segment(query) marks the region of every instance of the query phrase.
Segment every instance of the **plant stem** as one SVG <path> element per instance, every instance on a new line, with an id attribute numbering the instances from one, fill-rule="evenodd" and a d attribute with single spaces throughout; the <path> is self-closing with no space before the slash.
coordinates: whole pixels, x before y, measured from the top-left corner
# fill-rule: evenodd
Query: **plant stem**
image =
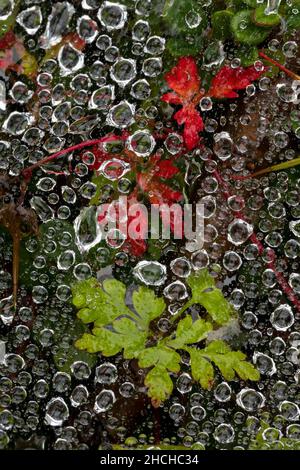
<path id="1" fill-rule="evenodd" d="M 251 174 L 244 176 L 233 176 L 234 181 L 235 180 L 246 180 L 267 174 L 273 172 L 284 170 L 295 167 L 300 165 L 300 157 L 295 158 L 295 159 L 288 161 L 275 165 L 269 167 L 258 171 L 252 174 Z"/>
<path id="2" fill-rule="evenodd" d="M 275 60 L 269 57 L 263 52 L 260 51 L 259 54 L 260 57 L 274 65 L 284 72 L 289 76 L 295 80 L 299 80 L 300 82 L 300 76 L 291 71 L 281 64 Z"/>
<path id="3" fill-rule="evenodd" d="M 178 320 L 181 316 L 189 307 L 193 305 L 194 304 L 189 301 L 173 316 L 170 320 L 170 323 L 173 324 Z"/>
<path id="4" fill-rule="evenodd" d="M 22 173 L 25 178 L 29 178 L 33 170 L 54 160 L 70 152 L 84 148 L 96 145 L 100 143 L 109 142 L 117 140 L 119 137 L 112 135 L 111 136 L 85 141 L 65 149 L 59 151 L 39 161 L 31 166 L 24 169 Z M 119 138 L 122 139 L 122 137 Z"/>

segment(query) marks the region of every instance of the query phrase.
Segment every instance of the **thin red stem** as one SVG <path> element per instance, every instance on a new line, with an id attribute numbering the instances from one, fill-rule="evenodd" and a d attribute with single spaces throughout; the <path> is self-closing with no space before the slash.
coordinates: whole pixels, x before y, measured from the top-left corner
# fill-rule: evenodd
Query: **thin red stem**
<path id="1" fill-rule="evenodd" d="M 33 170 L 54 160 L 66 154 L 86 147 L 90 147 L 101 143 L 114 141 L 118 139 L 122 139 L 122 137 L 118 137 L 114 135 L 110 135 L 112 136 L 85 141 L 65 149 L 59 151 L 39 161 L 31 166 L 24 169 L 22 173 L 25 178 L 28 178 L 31 174 Z"/>
<path id="2" fill-rule="evenodd" d="M 275 60 L 269 57 L 263 52 L 260 51 L 259 54 L 260 57 L 274 65 L 284 72 L 289 76 L 295 80 L 300 80 L 300 76 L 291 71 L 287 68 Z"/>

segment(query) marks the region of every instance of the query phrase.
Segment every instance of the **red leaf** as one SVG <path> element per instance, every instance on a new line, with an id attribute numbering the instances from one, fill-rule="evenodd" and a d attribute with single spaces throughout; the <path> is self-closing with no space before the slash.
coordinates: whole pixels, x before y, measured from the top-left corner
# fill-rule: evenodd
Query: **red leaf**
<path id="1" fill-rule="evenodd" d="M 168 93 L 162 96 L 162 100 L 174 105 L 182 104 L 184 107 L 173 116 L 179 125 L 184 125 L 184 139 L 186 147 L 190 150 L 194 149 L 196 147 L 200 140 L 198 133 L 204 129 L 202 118 L 200 114 L 195 107 L 199 102 L 203 95 L 203 93 L 200 89 L 201 81 L 199 76 L 196 62 L 194 58 L 190 57 L 182 57 L 178 62 L 178 63 L 165 77 L 169 87 L 177 93 Z"/>
<path id="2" fill-rule="evenodd" d="M 174 93 L 170 92 L 165 94 L 161 97 L 161 100 L 170 104 L 178 105 L 182 104 L 182 100 L 179 95 L 178 95 Z"/>
<path id="3" fill-rule="evenodd" d="M 147 251 L 147 244 L 145 240 L 136 240 L 129 238 L 128 238 L 123 245 L 122 248 L 123 251 L 128 252 L 134 256 L 139 258 L 140 257 Z"/>
<path id="4" fill-rule="evenodd" d="M 171 160 L 161 160 L 156 163 L 155 174 L 158 177 L 166 179 L 170 179 L 171 178 L 180 172 L 180 170 L 175 166 L 173 161 Z"/>
<path id="5" fill-rule="evenodd" d="M 98 210 L 98 223 L 104 227 L 110 222 L 114 221 L 115 228 L 121 230 L 124 234 L 126 233 L 127 237 L 121 249 L 137 257 L 143 256 L 147 249 L 147 245 L 146 241 L 148 232 L 148 215 L 145 217 L 144 208 L 138 201 L 136 197 L 136 192 L 135 190 L 127 200 L 127 214 L 126 211 L 126 205 L 120 207 L 119 201 L 113 201 L 110 205 L 108 204 L 101 207 L 101 212 Z M 134 210 L 130 211 L 130 210 L 134 205 Z M 126 214 L 126 220 L 124 223 L 124 217 Z"/>
<path id="6" fill-rule="evenodd" d="M 257 71 L 254 66 L 246 68 L 241 67 L 233 68 L 229 66 L 223 66 L 219 71 L 212 81 L 210 89 L 208 95 L 214 98 L 234 98 L 239 97 L 235 90 L 240 90 L 244 89 L 254 81 L 258 79 L 266 71 L 266 67 L 262 67 L 263 70 Z"/>
<path id="7" fill-rule="evenodd" d="M 199 132 L 203 131 L 204 127 L 203 121 L 201 116 L 199 112 L 191 105 L 183 108 L 174 115 L 174 117 L 178 123 L 180 125 L 184 124 L 184 139 L 186 146 L 188 150 L 193 150 L 198 144 L 200 140 Z"/>
<path id="8" fill-rule="evenodd" d="M 170 72 L 165 75 L 165 78 L 170 88 L 174 90 L 182 99 L 181 102 L 185 101 L 190 101 L 193 97 L 193 96 L 199 92 L 201 81 L 199 76 L 196 62 L 193 57 L 183 57 L 179 59 L 177 64 Z M 173 94 L 169 94 L 168 98 L 172 100 L 174 98 Z M 164 95 L 167 102 L 166 97 L 168 95 Z"/>
<path id="9" fill-rule="evenodd" d="M 128 252 L 137 257 L 142 256 L 147 250 L 147 246 L 146 239 L 148 232 L 148 216 L 146 217 L 144 216 L 143 207 L 138 201 L 134 192 L 128 200 L 128 211 L 130 208 L 130 206 L 135 206 L 135 209 L 141 208 L 138 215 L 138 222 L 137 231 L 134 235 L 134 237 L 131 236 L 131 233 L 128 233 L 127 239 L 122 247 L 123 250 Z M 134 221 L 137 218 L 129 214 L 128 219 L 128 229 Z"/>
<path id="10" fill-rule="evenodd" d="M 0 50 L 4 50 L 9 48 L 13 46 L 14 45 L 16 41 L 16 37 L 15 35 L 12 31 L 8 31 L 0 40 Z"/>
<path id="11" fill-rule="evenodd" d="M 183 197 L 179 191 L 174 190 L 165 184 L 142 173 L 137 175 L 137 180 L 140 187 L 147 195 L 151 204 L 159 205 L 166 204 L 170 204 L 181 201 Z"/>

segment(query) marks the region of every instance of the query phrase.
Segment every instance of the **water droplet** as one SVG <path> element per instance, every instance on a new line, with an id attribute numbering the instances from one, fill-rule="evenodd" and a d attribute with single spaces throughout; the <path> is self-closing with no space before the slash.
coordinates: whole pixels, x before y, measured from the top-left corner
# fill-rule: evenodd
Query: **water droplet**
<path id="1" fill-rule="evenodd" d="M 134 269 L 134 275 L 142 282 L 147 285 L 159 286 L 165 283 L 166 277 L 166 267 L 159 262 L 151 261 L 140 261 Z"/>
<path id="2" fill-rule="evenodd" d="M 100 383 L 106 385 L 110 385 L 116 382 L 118 375 L 116 366 L 111 363 L 107 362 L 96 368 L 95 375 L 95 382 Z"/>
<path id="3" fill-rule="evenodd" d="M 54 218 L 54 213 L 52 209 L 49 206 L 41 197 L 35 196 L 30 200 L 30 205 L 35 211 L 39 217 L 43 222 L 46 222 Z"/>
<path id="4" fill-rule="evenodd" d="M 60 254 L 60 255 L 57 260 L 57 266 L 59 270 L 66 271 L 68 270 L 74 265 L 75 261 L 75 255 L 74 251 L 70 250 L 67 250 Z"/>
<path id="5" fill-rule="evenodd" d="M 129 137 L 127 141 L 127 145 L 129 149 L 134 152 L 137 156 L 142 157 L 146 157 L 150 155 L 154 149 L 156 142 L 153 136 L 147 131 L 137 131 Z"/>
<path id="6" fill-rule="evenodd" d="M 93 247 L 97 245 L 101 241 L 102 237 L 102 233 L 100 224 L 98 223 L 97 210 L 95 206 L 91 206 L 82 210 L 79 216 L 75 219 L 74 226 L 75 233 L 76 239 L 75 238 L 76 244 L 81 252 L 89 251 Z"/>
<path id="7" fill-rule="evenodd" d="M 241 245 L 246 242 L 249 237 L 253 234 L 253 226 L 241 219 L 236 219 L 229 225 L 228 230 L 228 238 L 229 242 L 230 242 L 237 246 Z"/>
<path id="8" fill-rule="evenodd" d="M 199 13 L 194 10 L 190 10 L 187 14 L 186 13 L 185 20 L 189 28 L 194 29 L 198 27 L 202 21 L 202 18 Z"/>
<path id="9" fill-rule="evenodd" d="M 75 48 L 72 44 L 64 44 L 60 49 L 58 53 L 58 60 L 61 70 L 62 76 L 66 76 L 71 74 L 81 69 L 84 65 L 84 54 L 80 51 Z"/>
<path id="10" fill-rule="evenodd" d="M 222 423 L 216 428 L 214 433 L 214 437 L 219 443 L 223 444 L 227 444 L 233 442 L 235 435 L 235 433 L 233 427 L 229 424 Z"/>
<path id="11" fill-rule="evenodd" d="M 54 398 L 50 400 L 47 404 L 46 409 L 45 421 L 51 426 L 61 426 L 65 420 L 67 420 L 69 416 L 69 411 L 68 407 L 65 402 L 61 397 L 57 397 L 59 398 Z"/>
<path id="12" fill-rule="evenodd" d="M 291 308 L 288 304 L 285 304 L 281 305 L 272 312 L 270 319 L 270 321 L 273 327 L 278 331 L 287 331 L 294 323 L 294 316 Z"/>
<path id="13" fill-rule="evenodd" d="M 112 390 L 102 390 L 97 396 L 95 400 L 94 409 L 94 410 L 97 414 L 99 413 L 103 413 L 111 409 L 116 400 L 115 395 Z"/>
<path id="14" fill-rule="evenodd" d="M 108 114 L 107 119 L 107 124 L 114 127 L 123 129 L 127 127 L 135 121 L 134 115 L 135 111 L 135 105 L 131 104 L 128 101 L 124 100 L 119 103 L 111 108 Z"/>
<path id="15" fill-rule="evenodd" d="M 120 57 L 110 69 L 110 76 L 119 86 L 123 88 L 135 78 L 136 74 L 136 61 L 132 59 L 127 59 Z"/>
<path id="16" fill-rule="evenodd" d="M 26 33 L 30 35 L 34 35 L 39 29 L 41 25 L 43 19 L 42 17 L 42 13 L 40 7 L 36 6 L 34 6 L 24 10 L 17 16 L 16 21 L 25 29 Z"/>
<path id="17" fill-rule="evenodd" d="M 80 37 L 88 44 L 92 43 L 94 41 L 98 34 L 98 24 L 87 15 L 84 15 L 78 19 L 77 24 L 77 31 Z"/>
<path id="18" fill-rule="evenodd" d="M 4 122 L 2 127 L 4 131 L 16 136 L 23 134 L 28 126 L 34 123 L 34 117 L 29 113 L 22 113 L 15 111 L 11 113 L 10 114 Z"/>
<path id="19" fill-rule="evenodd" d="M 94 91 L 90 99 L 89 104 L 89 109 L 97 109 L 105 111 L 107 111 L 110 105 L 111 105 L 115 98 L 115 93 L 114 86 L 110 85 L 108 85 L 100 88 Z"/>
<path id="20" fill-rule="evenodd" d="M 214 152 L 218 157 L 220 160 L 225 161 L 231 157 L 232 156 L 233 148 L 233 142 L 231 138 L 229 133 L 225 132 L 221 132 L 221 133 L 214 135 Z"/>
<path id="21" fill-rule="evenodd" d="M 237 395 L 237 396 L 236 400 L 238 405 L 246 411 L 249 412 L 257 412 L 261 407 L 262 409 L 265 403 L 265 398 L 263 394 L 253 389 L 247 388 L 243 388 Z"/>
<path id="22" fill-rule="evenodd" d="M 69 26 L 69 24 L 75 12 L 75 8 L 70 3 L 65 1 L 66 2 L 58 2 L 53 5 L 51 13 L 48 19 L 47 25 L 44 33 L 40 39 L 40 46 L 44 49 L 49 49 L 54 46 L 60 43 L 61 40 L 64 33 Z"/>
<path id="23" fill-rule="evenodd" d="M 127 8 L 123 5 L 117 3 L 113 3 L 108 1 L 104 1 L 102 5 L 97 14 L 99 20 L 103 27 L 104 27 L 109 31 L 118 30 L 123 28 L 127 19 Z"/>

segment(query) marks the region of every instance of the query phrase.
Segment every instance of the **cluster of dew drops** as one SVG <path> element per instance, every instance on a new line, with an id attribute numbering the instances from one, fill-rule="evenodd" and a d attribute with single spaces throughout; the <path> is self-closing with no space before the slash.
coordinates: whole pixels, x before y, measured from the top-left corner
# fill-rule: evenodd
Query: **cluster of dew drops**
<path id="1" fill-rule="evenodd" d="M 179 310 L 189 294 L 185 281 L 193 270 L 208 268 L 222 282 L 220 286 L 239 314 L 240 322 L 218 337 L 236 341 L 261 372 L 261 382 L 250 386 L 239 380 L 228 383 L 218 376 L 213 391 L 205 392 L 194 383 L 189 373 L 187 357 L 182 357 L 183 371 L 176 379 L 175 394 L 162 408 L 168 426 L 161 431 L 163 443 L 191 445 L 198 442 L 209 448 L 247 448 L 250 438 L 258 432 L 262 419 L 270 424 L 264 435 L 266 443 L 277 441 L 283 436 L 300 440 L 299 349 L 300 345 L 299 312 L 286 296 L 270 263 L 274 252 L 276 272 L 282 273 L 295 295 L 300 294 L 299 254 L 300 220 L 299 180 L 295 172 L 284 172 L 230 185 L 230 196 L 226 196 L 215 171 L 220 168 L 226 183 L 232 173 L 241 174 L 265 138 L 269 144 L 261 163 L 267 165 L 296 157 L 295 142 L 290 140 L 291 126 L 287 113 L 300 121 L 299 84 L 281 77 L 275 87 L 270 78 L 264 77 L 248 87 L 242 100 L 244 112 L 236 119 L 237 104 L 217 105 L 206 99 L 201 102 L 206 134 L 211 137 L 212 145 L 187 154 L 185 184 L 197 184 L 195 202 L 204 205 L 205 228 L 203 249 L 191 253 L 184 246 L 176 251 L 172 242 L 164 244 L 167 262 L 141 261 L 129 257 L 107 236 L 107 248 L 97 250 L 99 266 L 105 265 L 112 249 L 116 249 L 115 262 L 120 267 L 133 262 L 135 276 L 140 282 L 158 289 L 168 302 L 168 310 L 157 326 L 165 333 L 170 327 L 168 318 Z M 133 408 L 139 404 L 145 390 L 121 356 L 108 361 L 98 355 L 96 365 L 75 359 L 66 373 L 59 367 L 68 356 L 74 312 L 70 304 L 70 280 L 84 280 L 97 273 L 82 254 L 99 242 L 97 230 L 91 235 L 83 230 L 89 215 L 85 209 L 98 190 L 88 169 L 96 157 L 88 148 L 82 156 L 75 152 L 55 165 L 36 170 L 29 199 L 30 205 L 44 225 L 50 222 L 41 242 L 33 236 L 26 239 L 25 250 L 34 259 L 27 272 L 32 289 L 20 285 L 21 304 L 15 314 L 6 308 L 13 277 L 7 268 L 0 271 L 1 308 L 0 375 L 0 448 L 88 449 L 97 446 L 112 433 L 120 443 L 132 435 L 131 444 L 154 444 L 154 425 L 150 405 L 147 419 L 121 417 L 120 403 Z M 131 8 L 120 3 L 94 0 L 47 2 L 24 0 L 16 20 L 16 28 L 29 52 L 37 56 L 60 43 L 67 28 L 86 42 L 84 52 L 70 41 L 63 42 L 56 56 L 41 60 L 35 84 L 26 78 L 0 75 L 0 109 L 2 121 L 0 148 L 0 168 L 2 173 L 18 177 L 24 167 L 34 164 L 46 156 L 92 137 L 95 129 L 105 133 L 126 130 L 135 122 L 137 128 L 124 145 L 146 160 L 158 144 L 146 125 L 153 120 L 158 133 L 165 125 L 172 130 L 171 109 L 167 121 L 162 123 L 159 97 L 151 88 L 165 70 L 163 59 L 167 39 L 151 33 L 151 15 L 157 14 L 150 0 L 131 1 Z M 109 198 L 112 182 L 116 183 L 120 195 L 130 194 L 131 182 L 125 177 L 131 166 L 115 159 L 99 168 L 107 179 L 106 192 Z M 156 152 L 176 157 L 183 143 L 180 132 L 171 131 Z M 297 42 L 272 39 L 268 47 L 292 60 L 297 56 Z M 246 132 L 236 138 L 226 129 L 243 125 L 246 129 L 257 116 L 257 140 L 254 149 Z M 2 265 L 9 265 L 13 254 L 6 238 L 1 236 L 0 243 Z M 14 0 L 1 2 L 0 19 L 5 20 L 14 8 Z M 201 24 L 201 17 L 191 10 L 185 19 L 192 30 Z M 240 59 L 229 51 L 227 55 L 233 68 L 240 66 Z M 211 68 L 223 61 L 225 52 L 220 46 L 220 59 L 205 66 Z M 263 253 L 251 238 L 255 231 L 264 248 Z M 63 172 L 62 178 L 50 173 L 49 169 Z M 12 187 L 11 197 L 18 197 L 18 188 Z M 63 349 L 56 363 L 51 357 Z M 300 128 L 294 133 L 299 139 Z"/>

